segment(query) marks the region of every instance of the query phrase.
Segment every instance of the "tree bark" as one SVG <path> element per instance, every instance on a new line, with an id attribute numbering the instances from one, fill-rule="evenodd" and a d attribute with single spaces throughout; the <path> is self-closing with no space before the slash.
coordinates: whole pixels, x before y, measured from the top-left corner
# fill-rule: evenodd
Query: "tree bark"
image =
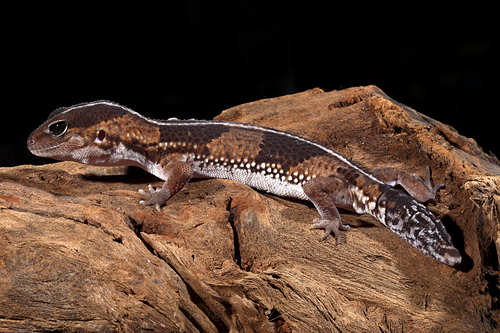
<path id="1" fill-rule="evenodd" d="M 499 252 L 500 163 L 495 157 L 484 153 L 474 140 L 461 136 L 452 128 L 391 99 L 375 86 L 328 92 L 316 89 L 292 95 L 258 101 L 234 107 L 221 113 L 216 119 L 251 123 L 275 128 L 300 135 L 332 148 L 366 169 L 392 166 L 424 177 L 427 164 L 431 167 L 433 182 L 446 184 L 428 206 L 443 222 L 464 259 L 458 268 L 448 267 L 419 252 L 370 216 L 341 212 L 342 220 L 353 227 L 343 234 L 343 243 L 336 246 L 334 238 L 318 241 L 323 231 L 311 229 L 312 220 L 319 215 L 310 203 L 261 193 L 234 181 L 214 179 L 192 181 L 159 211 L 139 204 L 138 189 L 145 189 L 148 183 L 161 187 L 161 181 L 134 168 L 117 167 L 101 168 L 66 162 L 40 166 L 25 165 L 12 168 L 0 168 L 0 332 L 34 332 L 49 331 L 80 332 L 430 332 L 496 332 L 499 324 Z"/>

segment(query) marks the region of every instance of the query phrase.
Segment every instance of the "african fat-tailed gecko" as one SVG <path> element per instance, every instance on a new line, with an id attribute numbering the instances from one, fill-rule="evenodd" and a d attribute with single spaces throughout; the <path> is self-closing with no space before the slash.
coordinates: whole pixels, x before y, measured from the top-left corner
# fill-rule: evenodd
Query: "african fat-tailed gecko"
<path id="1" fill-rule="evenodd" d="M 255 188 L 280 196 L 291 197 L 311 201 L 322 218 L 313 220 L 313 227 L 325 230 L 322 239 L 333 233 L 339 243 L 341 238 L 339 230 L 348 230 L 350 226 L 342 224 L 337 207 L 353 211 L 360 214 L 370 214 L 417 249 L 444 264 L 455 266 L 461 262 L 461 253 L 453 246 L 451 238 L 442 224 L 422 203 L 433 199 L 441 185 L 432 187 L 429 167 L 424 180 L 393 168 L 375 169 L 370 173 L 357 166 L 340 154 L 317 143 L 292 134 L 269 128 L 249 124 L 215 121 L 179 120 L 174 118 L 164 121 L 149 119 L 121 105 L 107 101 L 98 101 L 58 109 L 50 114 L 48 120 L 30 135 L 27 144 L 30 151 L 38 156 L 102 166 L 116 166 L 131 165 L 140 167 L 165 181 L 164 186 L 156 190 L 149 184 L 149 191 L 139 190 L 148 199 L 141 202 L 158 208 L 184 187 L 191 178 L 196 177 L 233 179 Z M 408 194 L 392 187 L 397 184 L 403 185 Z"/>

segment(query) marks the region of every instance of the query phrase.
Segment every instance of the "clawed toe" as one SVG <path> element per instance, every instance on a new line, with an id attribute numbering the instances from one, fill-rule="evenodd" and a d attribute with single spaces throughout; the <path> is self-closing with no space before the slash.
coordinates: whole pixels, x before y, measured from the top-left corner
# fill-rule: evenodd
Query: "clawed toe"
<path id="1" fill-rule="evenodd" d="M 435 186 L 432 189 L 433 197 L 435 197 L 437 193 L 440 188 L 444 187 L 444 184 L 439 184 Z"/>
<path id="2" fill-rule="evenodd" d="M 147 198 L 149 200 L 143 200 L 139 201 L 140 204 L 147 205 L 154 205 L 157 210 L 160 211 L 160 206 L 161 208 L 160 202 L 161 200 L 159 192 L 160 192 L 160 189 L 155 189 L 152 185 L 148 185 L 148 188 L 149 192 L 141 189 L 138 190 L 139 193 Z"/>
<path id="3" fill-rule="evenodd" d="M 347 225 L 343 225 L 340 221 L 321 219 L 315 218 L 313 222 L 312 228 L 319 229 L 324 229 L 325 231 L 321 237 L 321 241 L 323 241 L 330 235 L 334 236 L 337 240 L 337 244 L 341 244 L 342 237 L 339 230 L 345 231 L 351 228 Z"/>
<path id="4" fill-rule="evenodd" d="M 437 193 L 440 188 L 444 187 L 444 184 L 439 184 L 435 186 L 432 186 L 431 177 L 431 170 L 429 166 L 427 166 L 426 169 L 426 176 L 424 181 L 424 185 L 427 187 L 430 192 L 432 196 L 429 195 L 430 199 L 434 199 Z"/>

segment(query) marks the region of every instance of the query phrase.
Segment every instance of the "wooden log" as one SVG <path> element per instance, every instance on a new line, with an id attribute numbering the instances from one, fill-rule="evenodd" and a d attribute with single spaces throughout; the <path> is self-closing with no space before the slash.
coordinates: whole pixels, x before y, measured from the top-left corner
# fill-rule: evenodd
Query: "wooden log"
<path id="1" fill-rule="evenodd" d="M 368 170 L 378 167 L 392 166 L 424 176 L 427 164 L 432 168 L 434 182 L 446 184 L 428 206 L 442 220 L 464 258 L 459 268 L 450 268 L 422 254 L 370 216 L 342 212 L 342 220 L 353 227 L 343 234 L 343 243 L 337 246 L 334 239 L 319 241 L 322 231 L 311 229 L 312 220 L 319 215 L 310 203 L 261 193 L 234 181 L 213 179 L 192 181 L 159 211 L 139 204 L 138 189 L 146 189 L 148 182 L 160 187 L 161 181 L 133 168 L 101 168 L 66 162 L 47 165 L 0 168 L 0 332 L 64 331 L 69 332 L 370 332 L 496 332 L 499 324 L 499 252 L 500 163 L 495 157 L 484 153 L 474 140 L 463 137 L 453 129 L 389 98 L 378 87 L 370 86 L 329 92 L 316 89 L 297 94 L 247 103 L 222 112 L 216 119 L 252 123 L 280 129 L 306 137 L 334 149 Z"/>

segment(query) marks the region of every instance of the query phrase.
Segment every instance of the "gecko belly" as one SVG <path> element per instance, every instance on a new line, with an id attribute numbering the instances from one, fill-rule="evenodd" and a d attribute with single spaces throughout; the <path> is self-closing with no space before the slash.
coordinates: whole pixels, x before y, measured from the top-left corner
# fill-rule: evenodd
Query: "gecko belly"
<path id="1" fill-rule="evenodd" d="M 290 197 L 304 200 L 308 200 L 308 198 L 304 192 L 301 184 L 292 184 L 286 181 L 282 181 L 279 174 L 267 174 L 264 170 L 260 173 L 251 172 L 250 170 L 226 167 L 214 165 L 194 170 L 194 177 L 205 178 L 211 178 L 232 179 L 259 190 L 265 191 L 276 195 Z"/>

